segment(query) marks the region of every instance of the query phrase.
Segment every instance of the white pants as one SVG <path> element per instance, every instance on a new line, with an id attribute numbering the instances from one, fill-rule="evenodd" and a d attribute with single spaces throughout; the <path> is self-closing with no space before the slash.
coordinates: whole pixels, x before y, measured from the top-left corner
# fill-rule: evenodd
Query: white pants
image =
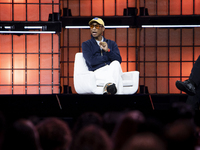
<path id="1" fill-rule="evenodd" d="M 120 63 L 118 61 L 114 61 L 109 64 L 111 65 L 107 65 L 98 69 L 94 71 L 96 79 L 98 80 L 102 80 L 104 81 L 104 85 L 111 82 L 111 83 L 115 83 L 117 89 L 117 93 L 115 94 L 123 94 L 123 85 L 121 75 L 122 75 L 122 71 Z M 102 92 L 103 94 L 103 91 Z"/>

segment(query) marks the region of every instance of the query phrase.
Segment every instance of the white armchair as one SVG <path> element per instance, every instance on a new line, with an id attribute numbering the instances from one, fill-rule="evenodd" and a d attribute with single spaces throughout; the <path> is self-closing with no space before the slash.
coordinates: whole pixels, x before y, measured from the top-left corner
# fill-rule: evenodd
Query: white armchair
<path id="1" fill-rule="evenodd" d="M 97 80 L 96 81 L 94 73 L 93 71 L 89 71 L 84 58 L 81 51 L 75 54 L 74 71 L 74 85 L 75 89 L 78 94 L 103 94 L 103 85 L 104 85 L 103 81 Z M 133 94 L 137 92 L 139 84 L 139 71 L 132 71 L 128 72 L 124 72 L 122 75 L 123 83 L 123 90 L 124 94 Z"/>

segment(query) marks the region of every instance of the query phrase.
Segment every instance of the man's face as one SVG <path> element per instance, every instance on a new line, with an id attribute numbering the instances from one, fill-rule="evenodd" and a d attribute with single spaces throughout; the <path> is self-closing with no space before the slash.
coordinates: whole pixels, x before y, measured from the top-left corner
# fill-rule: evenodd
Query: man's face
<path id="1" fill-rule="evenodd" d="M 97 24 L 99 23 L 94 22 L 90 24 L 90 30 L 93 37 L 96 38 L 100 37 L 103 32 L 105 28 L 101 25 Z"/>

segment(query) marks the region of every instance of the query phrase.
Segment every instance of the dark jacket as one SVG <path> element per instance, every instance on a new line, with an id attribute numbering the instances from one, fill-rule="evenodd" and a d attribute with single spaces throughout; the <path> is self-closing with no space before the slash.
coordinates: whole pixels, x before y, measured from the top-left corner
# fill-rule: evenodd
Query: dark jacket
<path id="1" fill-rule="evenodd" d="M 95 71 L 97 69 L 106 65 L 109 65 L 112 61 L 116 60 L 119 61 L 120 64 L 122 60 L 121 57 L 120 52 L 117 45 L 114 41 L 110 40 L 108 40 L 104 38 L 104 41 L 107 42 L 108 46 L 108 47 L 110 50 L 110 52 L 106 52 L 103 50 L 101 50 L 95 39 L 91 36 L 92 37 L 91 39 L 86 41 L 82 43 L 82 47 L 83 57 L 85 58 L 87 66 L 90 71 Z"/>

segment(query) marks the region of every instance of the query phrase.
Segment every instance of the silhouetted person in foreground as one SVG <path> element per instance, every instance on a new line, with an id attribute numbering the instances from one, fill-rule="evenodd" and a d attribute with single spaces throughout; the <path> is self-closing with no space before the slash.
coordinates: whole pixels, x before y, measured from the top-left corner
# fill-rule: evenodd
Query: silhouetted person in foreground
<path id="1" fill-rule="evenodd" d="M 46 119 L 41 121 L 41 122 L 36 125 L 39 135 L 41 146 L 43 150 L 64 150 L 68 149 L 71 143 L 72 138 L 71 137 L 71 132 L 69 128 L 67 123 L 60 119 L 54 117 L 50 118 L 46 118 Z"/>
<path id="2" fill-rule="evenodd" d="M 120 150 L 128 139 L 138 133 L 139 129 L 140 126 L 144 123 L 145 119 L 145 118 L 142 112 L 138 111 L 131 111 L 126 113 L 125 113 L 121 120 L 121 121 L 118 122 L 113 132 L 112 136 L 114 148 L 114 150 Z"/>
<path id="3" fill-rule="evenodd" d="M 111 141 L 109 137 L 105 131 L 105 130 L 94 125 L 90 125 L 81 129 L 81 130 L 74 139 L 73 145 L 72 146 L 70 150 L 112 150 L 112 146 Z"/>
<path id="4" fill-rule="evenodd" d="M 21 150 L 41 150 L 41 148 L 39 142 L 39 138 L 38 133 L 35 127 L 31 121 L 23 119 L 21 119 L 16 121 L 15 121 L 12 126 L 8 128 L 6 133 L 4 145 L 3 149 L 6 150 L 14 150 L 12 149 Z"/>
<path id="5" fill-rule="evenodd" d="M 141 134 L 137 134 L 128 140 L 125 144 L 121 150 L 166 150 L 166 146 L 164 142 L 165 141 L 163 141 L 158 137 L 152 133 L 139 133 Z"/>
<path id="6" fill-rule="evenodd" d="M 84 113 L 78 117 L 74 125 L 73 130 L 73 137 L 77 135 L 80 130 L 84 127 L 90 125 L 95 125 L 99 127 L 102 127 L 103 121 L 102 116 L 96 112 L 88 112 Z"/>
<path id="7" fill-rule="evenodd" d="M 179 119 L 170 124 L 166 126 L 165 133 L 166 140 L 167 144 L 168 150 L 194 150 L 196 145 L 197 139 L 196 135 L 195 126 L 190 120 L 185 119 L 183 120 Z"/>

